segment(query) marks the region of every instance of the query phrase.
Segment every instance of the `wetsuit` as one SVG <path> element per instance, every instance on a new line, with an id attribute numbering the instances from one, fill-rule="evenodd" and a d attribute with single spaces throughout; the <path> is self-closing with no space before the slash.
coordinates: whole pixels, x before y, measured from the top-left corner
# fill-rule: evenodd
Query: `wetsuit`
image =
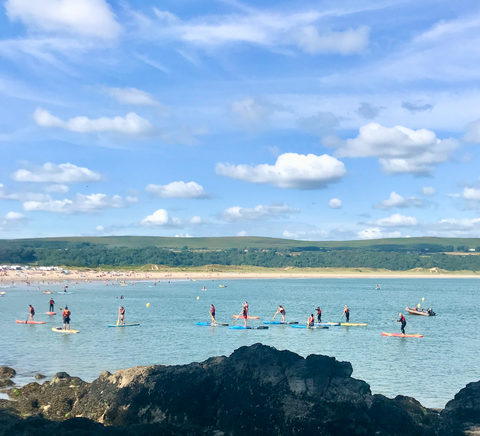
<path id="1" fill-rule="evenodd" d="M 406 320 L 404 316 L 403 315 L 399 318 L 398 322 L 402 323 L 401 324 L 401 328 L 402 334 L 406 334 L 405 333 Z"/>
<path id="2" fill-rule="evenodd" d="M 212 305 L 210 309 L 210 314 L 212 318 L 212 321 L 216 319 L 215 316 L 216 310 L 214 306 Z"/>
<path id="3" fill-rule="evenodd" d="M 349 318 L 350 314 L 349 313 L 349 309 L 346 309 L 345 311 L 346 323 L 349 323 Z"/>
<path id="4" fill-rule="evenodd" d="M 125 313 L 125 309 L 121 309 L 120 312 L 121 319 L 122 325 L 125 325 L 125 321 L 124 317 Z"/>
<path id="5" fill-rule="evenodd" d="M 51 299 L 49 303 L 50 307 L 49 310 L 50 312 L 54 312 L 54 304 L 55 304 L 53 299 Z"/>
<path id="6" fill-rule="evenodd" d="M 318 308 L 317 311 L 317 322 L 320 323 L 321 323 L 321 320 L 322 312 L 320 308 Z"/>

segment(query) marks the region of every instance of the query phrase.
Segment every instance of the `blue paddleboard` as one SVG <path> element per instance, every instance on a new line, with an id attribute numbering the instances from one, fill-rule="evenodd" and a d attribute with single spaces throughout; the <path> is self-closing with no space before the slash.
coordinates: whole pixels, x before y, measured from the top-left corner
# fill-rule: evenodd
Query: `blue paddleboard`
<path id="1" fill-rule="evenodd" d="M 203 326 L 228 326 L 228 324 L 226 323 L 214 323 L 200 322 L 196 322 L 196 325 Z"/>
<path id="2" fill-rule="evenodd" d="M 340 326 L 340 323 L 315 323 L 315 326 L 327 326 L 325 327 L 334 326 Z"/>
<path id="3" fill-rule="evenodd" d="M 311 329 L 327 329 L 330 327 L 324 326 L 314 326 L 312 327 L 308 327 L 309 331 Z M 307 325 L 292 325 L 293 328 L 300 328 L 307 329 Z"/>
<path id="4" fill-rule="evenodd" d="M 282 325 L 293 324 L 298 324 L 298 322 L 276 322 L 268 321 L 264 321 L 264 324 Z"/>
<path id="5" fill-rule="evenodd" d="M 132 323 L 134 324 L 130 324 L 120 325 L 122 324 L 116 325 L 108 325 L 108 327 L 121 327 L 119 328 L 133 326 L 138 326 L 141 324 L 137 323 Z"/>
<path id="6" fill-rule="evenodd" d="M 268 327 L 266 326 L 254 327 L 246 326 L 248 327 L 242 326 L 230 326 L 229 329 L 268 329 Z"/>

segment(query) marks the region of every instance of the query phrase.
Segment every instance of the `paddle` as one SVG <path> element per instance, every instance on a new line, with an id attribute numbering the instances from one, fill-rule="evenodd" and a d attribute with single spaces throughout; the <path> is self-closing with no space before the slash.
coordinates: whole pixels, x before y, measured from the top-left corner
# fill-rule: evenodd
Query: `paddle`
<path id="1" fill-rule="evenodd" d="M 274 319 L 279 312 L 278 309 L 277 311 L 270 322 L 273 322 Z"/>
<path id="2" fill-rule="evenodd" d="M 236 317 L 232 324 L 233 326 L 237 320 L 238 320 L 240 316 L 243 312 L 243 308 L 242 310 L 239 314 L 237 318 Z"/>
<path id="3" fill-rule="evenodd" d="M 118 326 L 119 325 L 120 317 L 120 311 L 118 314 L 117 321 L 116 325 Z"/>

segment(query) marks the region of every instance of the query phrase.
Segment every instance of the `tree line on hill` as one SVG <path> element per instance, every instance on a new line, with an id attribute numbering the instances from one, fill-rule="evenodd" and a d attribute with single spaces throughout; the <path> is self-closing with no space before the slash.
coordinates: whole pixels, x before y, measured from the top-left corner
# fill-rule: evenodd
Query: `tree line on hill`
<path id="1" fill-rule="evenodd" d="M 123 247 L 107 249 L 104 245 L 70 246 L 66 248 L 34 248 L 30 247 L 0 248 L 0 263 L 20 264 L 59 265 L 70 267 L 129 266 L 141 266 L 147 264 L 154 264 L 172 267 L 196 267 L 213 264 L 224 265 L 245 265 L 275 268 L 295 267 L 326 268 L 380 268 L 397 271 L 419 268 L 431 268 L 435 267 L 451 271 L 465 270 L 480 271 L 480 256 L 459 255 L 455 256 L 438 253 L 431 253 L 387 251 L 375 251 L 360 249 L 348 249 L 325 251 L 306 251 L 296 252 L 280 251 L 275 249 L 261 250 L 254 249 L 242 250 L 235 249 L 218 251 L 189 251 L 187 246 L 178 252 L 154 247 L 142 248 L 138 249 Z"/>

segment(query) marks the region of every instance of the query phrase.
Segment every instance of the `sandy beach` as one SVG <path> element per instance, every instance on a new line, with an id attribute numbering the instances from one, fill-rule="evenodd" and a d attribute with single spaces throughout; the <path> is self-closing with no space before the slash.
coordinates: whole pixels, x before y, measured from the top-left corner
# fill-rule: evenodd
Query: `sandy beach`
<path id="1" fill-rule="evenodd" d="M 155 280 L 159 281 L 170 280 L 218 280 L 222 281 L 244 279 L 287 279 L 356 278 L 378 279 L 385 278 L 480 278 L 480 274 L 469 271 L 452 272 L 435 269 L 427 270 L 394 271 L 351 268 L 353 269 L 318 268 L 307 269 L 293 268 L 288 270 L 247 267 L 230 267 L 231 271 L 214 271 L 216 269 L 205 267 L 200 270 L 178 269 L 168 269 L 145 271 L 132 270 L 128 271 L 86 270 L 69 270 L 68 274 L 58 271 L 46 271 L 26 270 L 1 272 L 0 283 L 4 284 L 19 283 L 43 284 L 67 281 L 89 282 L 94 281 L 131 283 L 136 281 Z"/>

